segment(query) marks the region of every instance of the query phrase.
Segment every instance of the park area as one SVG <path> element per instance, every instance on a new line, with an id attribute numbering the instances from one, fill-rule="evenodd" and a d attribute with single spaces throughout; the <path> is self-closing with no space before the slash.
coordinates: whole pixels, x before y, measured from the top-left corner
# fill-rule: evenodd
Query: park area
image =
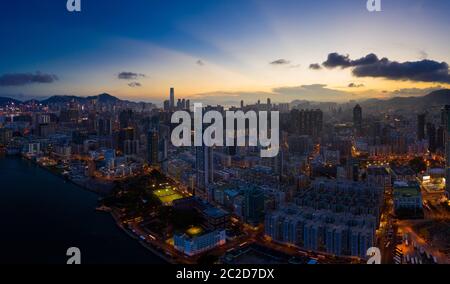
<path id="1" fill-rule="evenodd" d="M 165 205 L 171 205 L 173 201 L 179 199 L 183 198 L 184 197 L 168 185 L 167 187 L 166 187 L 162 189 L 157 189 L 153 191 L 153 194 Z"/>

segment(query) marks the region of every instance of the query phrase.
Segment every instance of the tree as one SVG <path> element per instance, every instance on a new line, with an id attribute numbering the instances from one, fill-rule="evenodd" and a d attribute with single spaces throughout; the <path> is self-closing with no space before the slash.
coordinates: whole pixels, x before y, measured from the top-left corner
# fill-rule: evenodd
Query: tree
<path id="1" fill-rule="evenodd" d="M 417 173 L 423 172 L 426 171 L 427 167 L 426 163 L 425 162 L 422 158 L 418 157 L 415 158 L 409 161 L 409 166 Z"/>

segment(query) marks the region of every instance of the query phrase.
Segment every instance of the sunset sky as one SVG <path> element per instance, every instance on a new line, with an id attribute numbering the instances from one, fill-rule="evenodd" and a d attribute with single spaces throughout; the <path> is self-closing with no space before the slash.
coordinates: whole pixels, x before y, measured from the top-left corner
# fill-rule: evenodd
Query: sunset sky
<path id="1" fill-rule="evenodd" d="M 175 87 L 177 96 L 211 102 L 254 101 L 271 97 L 273 101 L 288 102 L 297 99 L 321 101 L 344 101 L 374 97 L 421 95 L 438 88 L 450 87 L 449 63 L 450 59 L 450 19 L 448 15 L 450 0 L 382 0 L 382 12 L 369 13 L 366 8 L 366 0 L 313 0 L 181 0 L 127 0 L 81 0 L 82 12 L 70 14 L 66 9 L 66 0 L 0 0 L 0 96 L 19 98 L 47 97 L 51 95 L 73 95 L 86 96 L 106 92 L 121 98 L 159 102 L 167 98 L 170 87 Z"/>

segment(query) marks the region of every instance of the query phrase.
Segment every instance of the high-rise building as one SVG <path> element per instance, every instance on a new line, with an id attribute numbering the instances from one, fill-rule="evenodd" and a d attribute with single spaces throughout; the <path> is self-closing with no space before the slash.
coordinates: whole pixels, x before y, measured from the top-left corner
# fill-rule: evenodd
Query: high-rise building
<path id="1" fill-rule="evenodd" d="M 170 111 L 170 102 L 169 100 L 165 100 L 163 104 L 163 107 L 164 111 Z"/>
<path id="2" fill-rule="evenodd" d="M 450 105 L 445 105 L 441 110 L 441 125 L 445 127 L 445 129 L 447 129 L 448 121 L 449 121 L 448 117 L 450 112 Z"/>
<path id="3" fill-rule="evenodd" d="M 314 110 L 300 110 L 294 109 L 296 110 L 292 110 L 290 114 L 291 128 L 293 132 L 299 135 L 310 135 L 315 137 L 319 136 L 322 132 L 323 126 L 323 113 L 320 109 Z"/>
<path id="4" fill-rule="evenodd" d="M 435 153 L 436 151 L 437 146 L 436 143 L 436 129 L 434 125 L 435 124 L 429 123 L 427 125 L 427 133 L 429 145 L 429 150 L 431 153 Z"/>
<path id="5" fill-rule="evenodd" d="M 425 128 L 426 118 L 426 114 L 420 114 L 418 115 L 417 126 L 417 139 L 420 141 L 425 139 Z"/>
<path id="6" fill-rule="evenodd" d="M 450 122 L 449 124 L 450 118 L 450 106 L 447 106 L 443 109 L 446 111 L 443 111 L 443 116 L 445 115 L 446 117 L 443 122 L 444 122 L 445 129 L 444 134 L 445 132 L 445 145 L 446 175 L 446 191 L 447 197 L 449 197 L 450 199 Z"/>
<path id="7" fill-rule="evenodd" d="M 189 99 L 187 100 L 186 101 L 186 110 L 190 111 L 190 106 L 191 104 Z"/>
<path id="8" fill-rule="evenodd" d="M 117 146 L 116 148 L 123 152 L 124 152 L 125 148 L 125 141 L 129 140 L 131 141 L 136 139 L 134 139 L 135 135 L 135 132 L 133 128 L 129 127 L 128 128 L 124 128 L 120 130 L 117 134 Z"/>
<path id="9" fill-rule="evenodd" d="M 443 149 L 445 145 L 445 128 L 443 126 L 439 126 L 437 130 L 436 143 L 436 147 L 440 149 Z"/>
<path id="10" fill-rule="evenodd" d="M 13 131 L 10 129 L 4 128 L 0 128 L 0 145 L 7 145 L 12 138 L 13 136 Z"/>
<path id="11" fill-rule="evenodd" d="M 97 135 L 102 136 L 112 135 L 113 126 L 113 122 L 110 118 L 106 118 L 100 117 L 98 118 L 97 118 L 95 127 L 97 132 Z"/>
<path id="12" fill-rule="evenodd" d="M 196 147 L 196 187 L 202 191 L 205 192 L 208 185 L 214 182 L 214 168 L 213 151 L 213 147 L 208 147 L 203 145 L 203 146 Z"/>
<path id="13" fill-rule="evenodd" d="M 353 121 L 355 129 L 358 135 L 361 135 L 362 129 L 362 109 L 360 105 L 358 104 L 354 107 L 353 112 Z"/>
<path id="14" fill-rule="evenodd" d="M 130 109 L 126 110 L 124 110 L 120 112 L 119 116 L 120 128 L 126 128 L 130 126 L 131 126 L 131 122 L 133 118 L 133 111 Z"/>
<path id="15" fill-rule="evenodd" d="M 158 157 L 159 149 L 159 136 L 157 131 L 155 130 L 150 130 L 147 134 L 147 160 L 148 164 L 153 165 L 157 165 L 159 161 Z"/>
<path id="16" fill-rule="evenodd" d="M 137 155 L 139 151 L 139 140 L 125 140 L 124 143 L 124 147 L 123 145 L 124 150 L 125 151 L 123 151 L 125 155 Z"/>
<path id="17" fill-rule="evenodd" d="M 175 95 L 174 88 L 170 88 L 170 109 L 173 111 L 175 107 Z"/>
<path id="18" fill-rule="evenodd" d="M 248 223 L 253 225 L 257 225 L 264 221 L 264 204 L 265 200 L 264 195 L 264 191 L 255 187 L 252 187 L 245 189 L 245 195 L 244 193 L 245 198 L 244 209 L 244 221 Z"/>

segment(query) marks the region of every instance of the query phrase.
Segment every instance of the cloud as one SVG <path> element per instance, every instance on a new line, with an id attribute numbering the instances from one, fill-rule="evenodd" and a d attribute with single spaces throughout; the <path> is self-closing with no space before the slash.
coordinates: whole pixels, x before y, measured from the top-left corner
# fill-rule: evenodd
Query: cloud
<path id="1" fill-rule="evenodd" d="M 309 67 L 309 69 L 315 70 L 319 70 L 322 69 L 321 65 L 317 63 L 313 63 L 315 64 L 310 64 Z"/>
<path id="2" fill-rule="evenodd" d="M 43 73 L 39 72 L 33 73 L 15 73 L 3 74 L 0 78 L 0 86 L 22 86 L 37 83 L 52 83 L 58 80 L 58 78 L 56 75 Z"/>
<path id="3" fill-rule="evenodd" d="M 351 60 L 348 55 L 341 55 L 337 53 L 331 53 L 322 65 L 330 69 L 341 67 L 342 69 L 349 68 L 353 68 L 352 73 L 355 77 L 364 77 L 383 78 L 391 80 L 395 80 L 423 82 L 433 82 L 450 83 L 449 65 L 445 62 L 438 63 L 440 62 L 425 59 L 420 61 L 406 62 L 402 62 L 392 61 L 387 58 L 380 59 L 373 53 L 356 60 Z"/>
<path id="4" fill-rule="evenodd" d="M 351 83 L 347 86 L 350 88 L 357 88 L 364 87 L 364 84 Z"/>
<path id="5" fill-rule="evenodd" d="M 143 85 L 141 83 L 137 82 L 132 82 L 128 84 L 128 86 L 133 88 L 137 87 L 141 87 Z"/>
<path id="6" fill-rule="evenodd" d="M 130 72 L 125 72 L 125 71 L 118 74 L 118 79 L 129 80 L 137 80 L 135 79 L 146 77 L 146 76 L 147 75 L 138 73 Z"/>
<path id="7" fill-rule="evenodd" d="M 291 99 L 301 99 L 315 101 L 342 101 L 347 100 L 353 96 L 352 94 L 347 92 L 328 88 L 327 89 L 327 85 L 321 84 L 314 84 L 310 85 L 305 85 L 290 87 L 284 87 L 274 88 L 272 91 L 278 95 L 287 97 Z"/>
<path id="8" fill-rule="evenodd" d="M 384 78 L 394 80 L 403 80 L 427 82 L 433 82 L 450 83 L 449 65 L 444 62 L 440 63 L 435 61 L 425 60 L 414 62 L 408 62 L 400 63 L 384 58 L 375 64 L 357 67 L 353 70 L 353 74 L 358 77 L 367 77 Z"/>
<path id="9" fill-rule="evenodd" d="M 429 55 L 428 54 L 425 50 L 421 50 L 420 49 L 419 54 L 421 60 L 428 59 Z"/>
<path id="10" fill-rule="evenodd" d="M 290 61 L 285 59 L 280 59 L 270 62 L 271 65 L 286 65 L 290 64 Z"/>
<path id="11" fill-rule="evenodd" d="M 405 88 L 396 90 L 389 93 L 392 96 L 408 97 L 413 96 L 423 96 L 428 94 L 434 91 L 435 91 L 445 88 L 437 84 L 437 86 L 428 88 Z"/>
<path id="12" fill-rule="evenodd" d="M 373 64 L 379 61 L 378 57 L 374 54 L 372 53 L 366 56 L 356 60 L 351 60 L 348 55 L 343 55 L 336 53 L 330 53 L 328 56 L 327 60 L 322 65 L 330 69 L 338 67 L 345 68 L 359 66 L 364 65 Z"/>
<path id="13" fill-rule="evenodd" d="M 200 59 L 196 61 L 196 64 L 200 66 L 204 66 L 206 64 L 201 60 Z"/>

